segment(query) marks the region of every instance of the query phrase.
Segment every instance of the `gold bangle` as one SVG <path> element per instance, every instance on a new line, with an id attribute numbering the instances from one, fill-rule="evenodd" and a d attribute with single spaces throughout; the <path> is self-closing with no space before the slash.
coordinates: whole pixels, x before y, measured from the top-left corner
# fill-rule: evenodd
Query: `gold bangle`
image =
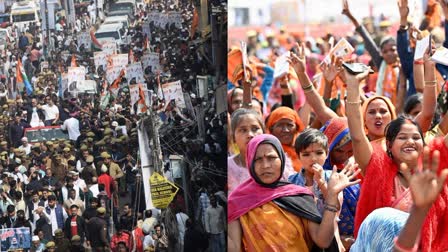
<path id="1" fill-rule="evenodd" d="M 352 105 L 360 105 L 361 103 L 360 99 L 359 101 L 352 102 L 348 101 L 344 102 L 347 104 Z"/>
<path id="2" fill-rule="evenodd" d="M 434 81 L 425 81 L 425 88 L 427 86 L 431 87 L 436 86 L 437 82 L 437 80 L 432 80 Z"/>

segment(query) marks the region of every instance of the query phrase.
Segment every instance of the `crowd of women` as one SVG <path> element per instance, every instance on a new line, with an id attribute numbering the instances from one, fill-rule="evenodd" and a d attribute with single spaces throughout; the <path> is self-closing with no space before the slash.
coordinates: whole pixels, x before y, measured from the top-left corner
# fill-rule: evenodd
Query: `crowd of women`
<path id="1" fill-rule="evenodd" d="M 448 19 L 448 4 L 444 1 L 428 1 L 425 19 L 417 29 L 417 20 L 409 20 L 408 0 L 399 0 L 397 9 L 400 15 L 400 26 L 395 37 L 388 33 L 384 21 L 380 32 L 375 32 L 367 18 L 363 25 L 353 16 L 347 1 L 343 1 L 342 14 L 348 17 L 355 26 L 357 34 L 346 38 L 357 50 L 349 56 L 329 55 L 330 60 L 322 61 L 332 48 L 334 40 L 341 40 L 331 34 L 315 40 L 294 37 L 282 28 L 277 35 L 269 26 L 265 31 L 248 31 L 247 36 L 247 64 L 243 64 L 244 52 L 238 47 L 230 48 L 228 55 L 229 67 L 228 71 L 229 89 L 227 97 L 230 127 L 228 133 L 228 247 L 230 251 L 448 251 L 448 244 L 446 234 L 448 190 L 445 180 L 448 175 L 448 114 L 448 87 L 445 83 L 447 66 L 436 63 L 430 58 L 437 48 L 448 44 L 439 34 L 443 28 L 448 39 L 448 21 L 437 17 L 438 10 Z M 274 79 L 275 60 L 289 50 L 289 73 Z M 432 34 L 430 43 L 422 57 L 414 57 L 416 40 L 424 38 L 428 34 Z M 371 66 L 359 72 L 348 71 L 343 64 L 351 62 L 363 62 Z"/>

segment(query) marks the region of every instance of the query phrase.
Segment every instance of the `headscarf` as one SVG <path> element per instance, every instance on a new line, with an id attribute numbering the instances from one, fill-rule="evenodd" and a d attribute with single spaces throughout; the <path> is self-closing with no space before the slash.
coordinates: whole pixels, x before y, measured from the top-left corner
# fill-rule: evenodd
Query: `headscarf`
<path id="1" fill-rule="evenodd" d="M 285 156 L 280 142 L 275 136 L 267 134 L 262 134 L 253 138 L 248 144 L 246 155 L 246 164 L 249 169 L 251 178 L 250 178 L 240 185 L 229 195 L 228 212 L 228 222 L 234 221 L 254 208 L 261 206 L 268 202 L 273 201 L 281 207 L 293 213 L 311 220 L 315 222 L 320 222 L 320 216 L 313 199 L 312 192 L 305 188 L 286 182 L 280 180 L 281 175 L 278 180 L 270 184 L 264 184 L 255 174 L 255 164 L 254 160 L 258 147 L 262 144 L 271 144 L 276 150 L 281 161 L 281 174 L 285 168 Z"/>
<path id="2" fill-rule="evenodd" d="M 227 99 L 228 111 L 231 115 L 233 113 L 232 108 L 231 109 L 233 97 L 237 89 L 238 90 L 243 90 L 239 87 L 236 87 L 230 90 L 228 90 L 227 95 Z"/>
<path id="3" fill-rule="evenodd" d="M 373 101 L 377 99 L 379 99 L 383 100 L 386 104 L 391 115 L 391 121 L 396 119 L 397 118 L 395 106 L 392 103 L 390 99 L 384 96 L 380 96 L 374 95 L 366 100 L 363 104 L 362 107 L 362 112 L 363 120 L 365 120 L 367 113 L 367 109 L 369 104 Z M 365 131 L 367 135 L 368 131 L 368 130 L 365 125 Z"/>
<path id="4" fill-rule="evenodd" d="M 335 149 L 341 147 L 351 141 L 348 125 L 346 117 L 337 117 L 327 121 L 326 124 L 319 130 L 327 136 L 329 145 L 329 153 L 330 153 Z M 331 161 L 330 154 L 329 154 L 324 164 L 323 168 L 327 170 L 332 170 L 333 165 Z"/>
<path id="5" fill-rule="evenodd" d="M 390 99 L 384 96 L 380 96 L 374 95 L 366 100 L 363 104 L 362 106 L 362 110 L 363 118 L 366 118 L 367 110 L 368 105 L 373 101 L 377 99 L 379 99 L 383 100 L 386 104 L 391 114 L 391 120 L 393 120 L 397 118 L 395 106 L 393 104 Z"/>
<path id="6" fill-rule="evenodd" d="M 273 125 L 282 119 L 288 119 L 293 121 L 296 125 L 296 133 L 294 134 L 292 143 L 288 144 L 282 144 L 283 149 L 288 155 L 293 163 L 294 170 L 298 172 L 302 169 L 301 164 L 298 155 L 295 150 L 294 147 L 295 140 L 300 133 L 305 128 L 299 117 L 297 113 L 291 108 L 282 106 L 274 110 L 269 116 L 268 120 L 266 124 L 266 128 L 268 133 L 272 134 L 271 129 Z"/>

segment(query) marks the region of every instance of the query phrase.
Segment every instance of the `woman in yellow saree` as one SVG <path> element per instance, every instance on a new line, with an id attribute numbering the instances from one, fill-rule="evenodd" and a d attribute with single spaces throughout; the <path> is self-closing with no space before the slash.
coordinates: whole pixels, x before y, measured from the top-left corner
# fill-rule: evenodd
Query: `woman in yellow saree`
<path id="1" fill-rule="evenodd" d="M 277 251 L 319 251 L 322 247 L 329 251 L 339 251 L 334 238 L 334 225 L 336 213 L 340 208 L 340 203 L 337 196 L 343 189 L 360 181 L 350 181 L 355 178 L 359 172 L 354 170 L 352 166 L 347 166 L 339 173 L 334 170 L 328 183 L 328 195 L 323 216 L 321 217 L 314 202 L 312 194 L 308 189 L 280 180 L 285 166 L 285 155 L 279 140 L 273 135 L 262 134 L 255 137 L 248 144 L 246 155 L 246 161 L 251 177 L 233 191 L 229 196 L 228 209 L 228 220 L 229 224 L 228 237 L 228 251 L 232 252 L 247 251 L 258 251 L 262 252 Z"/>

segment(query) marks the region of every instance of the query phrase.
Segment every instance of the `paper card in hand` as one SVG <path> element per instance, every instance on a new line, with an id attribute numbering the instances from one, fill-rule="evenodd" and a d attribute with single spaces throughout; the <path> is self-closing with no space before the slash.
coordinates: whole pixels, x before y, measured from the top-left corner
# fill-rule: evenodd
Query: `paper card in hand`
<path id="1" fill-rule="evenodd" d="M 416 47 L 415 46 L 414 60 L 419 60 L 423 58 L 425 52 L 429 46 L 430 42 L 430 36 L 427 36 L 421 39 L 422 40 L 417 40 Z"/>
<path id="2" fill-rule="evenodd" d="M 448 66 L 448 49 L 444 47 L 441 47 L 436 49 L 434 54 L 432 55 L 431 60 L 437 63 Z"/>
<path id="3" fill-rule="evenodd" d="M 340 57 L 344 59 L 349 55 L 354 52 L 354 49 L 350 44 L 345 38 L 340 39 L 338 42 L 324 59 L 321 64 L 321 68 L 322 68 L 322 64 L 330 64 L 331 62 L 331 58 L 334 54 L 335 57 Z"/>
<path id="4" fill-rule="evenodd" d="M 289 70 L 289 65 L 288 58 L 290 57 L 290 53 L 288 50 L 287 52 L 278 57 L 275 62 L 274 79 L 280 78 L 288 74 Z"/>

